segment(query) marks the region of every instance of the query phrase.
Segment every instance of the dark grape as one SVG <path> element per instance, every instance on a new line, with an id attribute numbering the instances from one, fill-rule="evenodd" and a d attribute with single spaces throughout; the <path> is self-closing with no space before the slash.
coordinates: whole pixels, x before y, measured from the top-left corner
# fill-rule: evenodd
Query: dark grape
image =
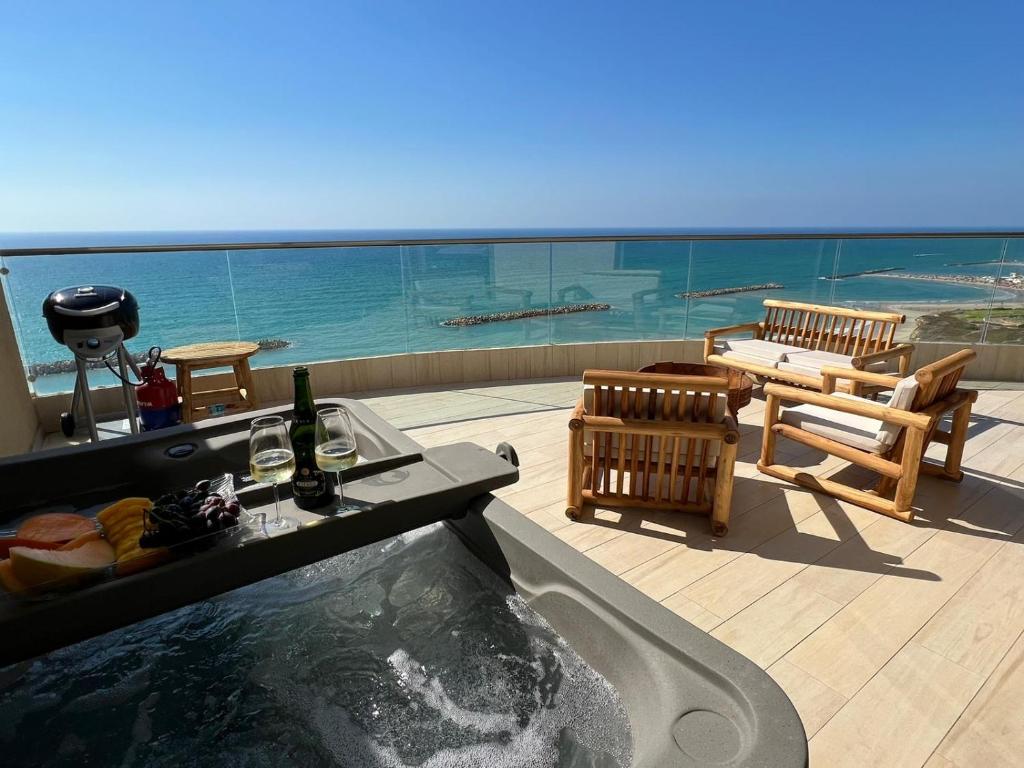
<path id="1" fill-rule="evenodd" d="M 210 484 L 210 480 L 205 479 L 200 481 L 195 485 L 195 489 L 205 494 L 209 492 Z"/>

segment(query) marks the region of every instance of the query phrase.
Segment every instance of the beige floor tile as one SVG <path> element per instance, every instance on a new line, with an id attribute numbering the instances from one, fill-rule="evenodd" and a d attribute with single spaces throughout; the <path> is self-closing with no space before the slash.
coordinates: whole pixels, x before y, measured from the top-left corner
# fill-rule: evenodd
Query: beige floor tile
<path id="1" fill-rule="evenodd" d="M 708 633 L 712 630 L 723 620 L 679 593 L 666 599 L 662 604 L 664 606 L 692 624 Z"/>
<path id="2" fill-rule="evenodd" d="M 859 768 L 917 768 L 925 762 L 981 686 L 985 679 L 912 642 L 905 646 L 833 717 L 811 738 L 809 744 L 811 765 Z"/>
<path id="3" fill-rule="evenodd" d="M 938 747 L 935 754 L 959 768 L 994 768 L 998 766 L 1018 766 L 1024 762 L 1024 719 L 1021 715 L 1021 703 L 1024 699 L 1024 637 L 1020 637 Z"/>
<path id="4" fill-rule="evenodd" d="M 837 712 L 846 704 L 848 699 L 782 658 L 766 670 L 787 694 L 798 711 L 809 739 Z"/>
<path id="5" fill-rule="evenodd" d="M 972 671 L 985 675 L 990 673 L 1024 629 L 1024 536 L 1019 533 L 1013 540 L 1003 546 L 915 636 L 916 642 Z"/>
<path id="6" fill-rule="evenodd" d="M 764 668 L 773 664 L 840 610 L 841 606 L 816 592 L 790 580 L 716 627 L 711 634 Z"/>

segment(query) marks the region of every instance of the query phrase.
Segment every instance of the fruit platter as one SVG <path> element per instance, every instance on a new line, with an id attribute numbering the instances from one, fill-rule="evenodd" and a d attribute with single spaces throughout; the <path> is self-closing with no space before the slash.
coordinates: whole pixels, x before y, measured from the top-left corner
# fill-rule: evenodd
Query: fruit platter
<path id="1" fill-rule="evenodd" d="M 43 512 L 29 516 L 13 531 L 0 534 L 0 586 L 13 597 L 34 599 L 77 589 L 100 580 L 122 577 L 153 568 L 182 556 L 210 548 L 226 538 L 246 531 L 254 518 L 245 511 L 235 493 L 232 475 L 225 475 L 161 495 L 154 500 L 143 497 L 128 497 L 100 507 L 95 514 L 58 511 Z"/>

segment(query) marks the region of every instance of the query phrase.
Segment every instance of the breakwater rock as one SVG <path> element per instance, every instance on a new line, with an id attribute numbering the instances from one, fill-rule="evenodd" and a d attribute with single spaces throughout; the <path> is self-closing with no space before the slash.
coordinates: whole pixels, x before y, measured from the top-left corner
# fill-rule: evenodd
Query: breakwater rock
<path id="1" fill-rule="evenodd" d="M 585 304 L 575 304 L 546 308 L 522 310 L 515 310 L 488 314 L 458 317 L 445 320 L 440 324 L 444 327 L 464 327 L 490 323 L 582 312 L 601 311 L 606 311 L 611 308 L 609 304 L 601 303 L 589 303 Z"/>
<path id="2" fill-rule="evenodd" d="M 290 342 L 286 340 L 265 338 L 267 339 L 260 339 L 256 342 L 261 351 L 268 351 L 286 348 L 290 346 Z"/>
<path id="3" fill-rule="evenodd" d="M 677 298 L 684 299 L 701 298 L 715 296 L 756 291 L 783 289 L 785 286 L 779 283 L 769 283 L 746 286 L 739 286 L 713 289 L 683 292 L 676 294 Z"/>
<path id="4" fill-rule="evenodd" d="M 832 281 L 861 276 L 876 275 L 880 275 L 904 270 L 904 267 L 889 267 L 887 268 L 882 268 L 870 269 L 861 271 L 842 274 L 838 274 L 833 276 L 823 276 L 819 279 Z"/>
<path id="5" fill-rule="evenodd" d="M 46 375 L 74 373 L 77 369 L 74 359 L 61 359 L 52 361 L 27 365 L 27 372 L 30 377 L 37 377 Z M 261 339 L 256 342 L 261 351 L 267 351 L 285 348 L 290 346 L 290 341 L 279 339 Z M 146 362 L 148 358 L 148 352 L 128 353 L 137 365 Z M 88 369 L 98 369 L 106 367 L 104 361 L 90 361 L 86 364 Z M 116 365 L 115 360 L 111 358 L 111 364 Z"/>

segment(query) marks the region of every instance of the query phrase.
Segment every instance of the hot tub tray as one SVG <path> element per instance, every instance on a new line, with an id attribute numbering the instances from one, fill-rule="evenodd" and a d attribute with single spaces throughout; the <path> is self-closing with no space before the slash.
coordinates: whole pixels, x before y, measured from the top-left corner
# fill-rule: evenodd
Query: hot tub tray
<path id="1" fill-rule="evenodd" d="M 300 527 L 268 537 L 258 525 L 222 540 L 210 548 L 132 575 L 117 577 L 31 602 L 0 594 L 0 665 L 32 657 L 135 622 L 444 519 L 462 516 L 473 499 L 516 481 L 519 472 L 511 463 L 476 445 L 464 442 L 422 450 L 357 402 L 345 402 L 355 416 L 357 440 L 367 461 L 344 473 L 346 498 L 362 508 L 331 516 L 298 509 L 282 486 L 282 514 L 300 522 Z M 132 450 L 120 442 L 66 449 L 0 462 L 0 483 L 9 490 L 7 507 L 0 515 L 0 528 L 14 527 L 18 519 L 43 507 L 66 503 L 96 513 L 103 504 L 124 496 L 148 495 L 209 476 L 213 449 L 238 454 L 237 441 L 223 440 L 229 434 L 248 435 L 232 417 L 233 432 L 224 432 L 224 421 L 133 438 L 141 450 Z M 237 496 L 251 515 L 273 517 L 272 492 L 267 485 L 241 487 Z M 196 447 L 187 457 L 167 455 L 166 448 L 182 444 L 182 434 Z M 89 470 L 91 490 L 73 484 L 68 477 Z M 153 456 L 161 456 L 168 473 L 162 474 Z M 186 479 L 181 463 L 192 466 L 192 476 Z M 48 491 L 46 498 L 39 498 L 41 487 Z"/>

